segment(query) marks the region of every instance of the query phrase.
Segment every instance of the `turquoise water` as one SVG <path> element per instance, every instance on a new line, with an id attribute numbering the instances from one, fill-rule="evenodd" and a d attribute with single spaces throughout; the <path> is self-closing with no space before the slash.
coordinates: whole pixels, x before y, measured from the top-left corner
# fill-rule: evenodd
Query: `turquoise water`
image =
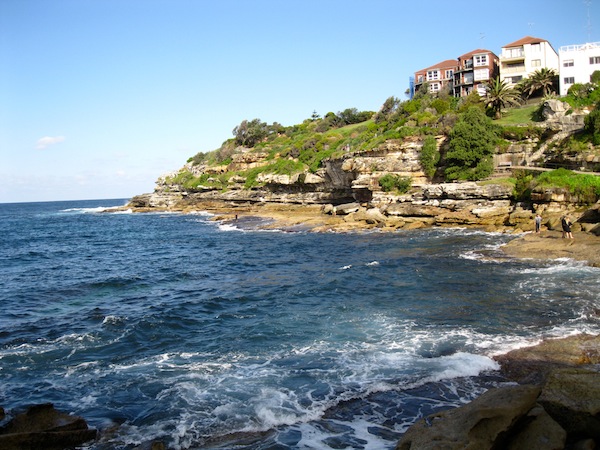
<path id="1" fill-rule="evenodd" d="M 439 229 L 385 233 L 316 233 L 256 230 L 260 219 L 243 219 L 234 224 L 216 223 L 206 214 L 137 214 L 101 212 L 107 208 L 125 204 L 125 200 L 0 204 L 0 405 L 10 411 L 32 403 L 53 402 L 57 408 L 83 416 L 94 427 L 113 430 L 87 449 L 130 449 L 143 442 L 159 438 L 175 449 L 210 448 L 290 449 L 325 448 L 392 449 L 407 426 L 422 415 L 467 401 L 500 382 L 492 356 L 546 337 L 600 331 L 600 270 L 572 261 L 516 260 L 504 257 L 497 248 L 514 237 L 465 229 Z"/>

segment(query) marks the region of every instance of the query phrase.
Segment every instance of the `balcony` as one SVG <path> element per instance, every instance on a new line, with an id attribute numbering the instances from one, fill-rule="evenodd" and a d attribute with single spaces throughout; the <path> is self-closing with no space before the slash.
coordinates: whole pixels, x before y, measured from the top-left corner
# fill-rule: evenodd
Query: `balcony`
<path id="1" fill-rule="evenodd" d="M 506 62 L 524 60 L 525 58 L 525 54 L 523 50 L 524 49 L 510 49 L 512 50 L 507 50 L 503 51 L 500 57 L 501 62 Z"/>

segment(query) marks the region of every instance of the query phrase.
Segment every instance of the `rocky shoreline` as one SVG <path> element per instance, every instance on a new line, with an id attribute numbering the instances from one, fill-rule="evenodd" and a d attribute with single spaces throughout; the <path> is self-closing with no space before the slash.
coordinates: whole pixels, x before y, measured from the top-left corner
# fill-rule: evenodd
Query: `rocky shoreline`
<path id="1" fill-rule="evenodd" d="M 461 449 L 484 450 L 506 449 L 515 450 L 585 449 L 590 450 L 597 448 L 600 443 L 600 335 L 581 334 L 559 339 L 549 339 L 531 347 L 521 348 L 495 357 L 500 366 L 500 374 L 508 381 L 515 384 L 489 390 L 466 405 L 433 414 L 418 421 L 408 429 L 396 446 L 397 450 Z M 104 432 L 110 433 L 115 430 L 100 431 L 89 427 L 83 418 L 55 410 L 51 404 L 29 406 L 23 410 L 6 412 L 0 407 L 0 448 L 7 450 L 35 449 L 40 450 L 73 448 L 95 440 L 101 441 Z M 169 448 L 162 441 L 150 441 L 139 445 L 137 449 L 163 450 Z"/>
<path id="2" fill-rule="evenodd" d="M 132 201 L 124 208 L 138 213 L 168 211 L 177 211 L 183 213 L 191 213 L 202 211 L 214 214 L 213 220 L 234 225 L 243 223 L 243 218 L 254 217 L 263 219 L 263 223 L 258 226 L 263 229 L 302 230 L 314 232 L 356 232 L 374 230 L 381 232 L 389 232 L 436 227 L 466 227 L 482 229 L 486 231 L 508 233 L 518 235 L 514 240 L 501 248 L 507 255 L 519 258 L 546 259 L 567 258 L 586 262 L 593 267 L 600 267 L 600 205 L 598 204 L 578 215 L 580 221 L 573 226 L 574 239 L 562 239 L 558 214 L 547 214 L 541 233 L 533 233 L 533 214 L 530 210 L 519 213 L 522 219 L 512 225 L 492 224 L 485 221 L 470 223 L 440 223 L 429 220 L 425 216 L 387 215 L 378 208 L 371 208 L 355 203 L 351 203 L 337 206 L 329 205 L 207 201 L 199 203 L 194 202 L 175 206 L 146 206 Z"/>
<path id="3" fill-rule="evenodd" d="M 403 436 L 397 446 L 397 450 L 471 449 L 475 450 L 498 449 L 525 450 L 596 449 L 600 443 L 600 336 L 592 336 L 584 334 L 561 339 L 547 340 L 536 346 L 515 350 L 495 358 L 501 365 L 501 372 L 507 379 L 515 381 L 515 385 L 489 390 L 473 401 L 463 406 L 431 415 L 416 422 Z"/>

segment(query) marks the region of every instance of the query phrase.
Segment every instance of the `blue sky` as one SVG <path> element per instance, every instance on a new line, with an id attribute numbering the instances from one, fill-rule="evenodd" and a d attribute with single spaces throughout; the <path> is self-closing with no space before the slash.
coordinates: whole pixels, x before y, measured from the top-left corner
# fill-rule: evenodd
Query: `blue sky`
<path id="1" fill-rule="evenodd" d="M 600 0 L 529 0 L 475 3 L 464 0 L 419 2 L 381 0 L 0 0 L 0 203 L 79 199 L 125 198 L 152 191 L 159 175 L 180 168 L 194 153 L 214 150 L 232 135 L 232 129 L 246 118 L 292 125 L 309 118 L 314 110 L 321 115 L 350 108 L 377 111 L 389 95 L 405 99 L 409 75 L 445 59 L 452 59 L 480 47 L 499 53 L 502 46 L 528 35 L 547 39 L 558 52 L 559 46 L 600 41 Z"/>

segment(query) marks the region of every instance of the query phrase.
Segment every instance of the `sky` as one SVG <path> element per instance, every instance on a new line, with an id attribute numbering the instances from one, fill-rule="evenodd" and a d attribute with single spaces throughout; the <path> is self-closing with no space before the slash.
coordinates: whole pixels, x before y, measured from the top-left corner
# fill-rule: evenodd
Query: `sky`
<path id="1" fill-rule="evenodd" d="M 528 35 L 548 40 L 557 52 L 561 46 L 600 41 L 600 0 L 506 0 L 494 2 L 431 0 L 425 3 L 397 0 L 0 0 L 0 203 L 66 200 L 127 198 L 152 191 L 159 176 L 180 169 L 193 154 L 218 149 L 241 121 L 258 118 L 267 123 L 279 122 L 285 126 L 301 123 L 316 111 L 319 115 L 351 108 L 376 112 L 390 95 L 404 100 L 410 77 L 416 71 L 482 47 L 500 55 L 501 47 Z"/>

